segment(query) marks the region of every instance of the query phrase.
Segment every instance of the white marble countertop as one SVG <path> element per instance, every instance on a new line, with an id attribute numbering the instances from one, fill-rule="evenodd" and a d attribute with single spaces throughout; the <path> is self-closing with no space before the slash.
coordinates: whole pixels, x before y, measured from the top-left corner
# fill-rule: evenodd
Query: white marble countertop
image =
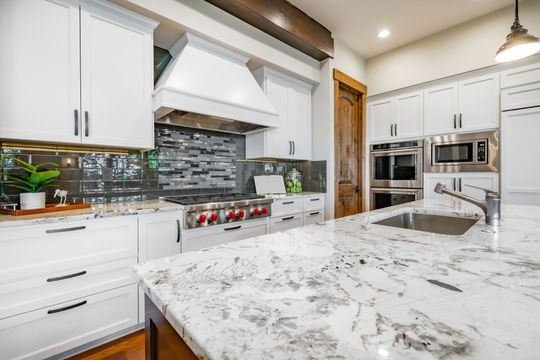
<path id="1" fill-rule="evenodd" d="M 110 217 L 114 216 L 137 215 L 158 212 L 181 210 L 182 206 L 174 203 L 160 200 L 149 200 L 147 201 L 142 201 L 119 203 L 93 204 L 92 207 L 85 209 L 61 211 L 39 214 L 18 216 L 6 215 L 0 215 L 0 228 L 6 227 L 48 223 Z"/>
<path id="2" fill-rule="evenodd" d="M 211 359 L 539 359 L 540 337 L 540 207 L 503 206 L 503 226 L 496 228 L 485 225 L 482 219 L 462 236 L 449 236 L 369 224 L 390 214 L 386 209 L 241 241 L 153 261 L 136 267 L 136 273 L 149 296 L 184 340 L 200 358 Z M 455 199 L 439 201 L 420 201 L 391 208 L 391 213 L 414 211 L 471 215 L 479 209 Z M 458 288 L 452 290 L 428 281 L 433 280 Z"/>

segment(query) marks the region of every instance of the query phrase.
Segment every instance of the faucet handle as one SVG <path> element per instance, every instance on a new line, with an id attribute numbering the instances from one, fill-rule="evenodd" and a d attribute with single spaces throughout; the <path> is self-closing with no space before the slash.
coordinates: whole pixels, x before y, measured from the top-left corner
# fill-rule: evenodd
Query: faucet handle
<path id="1" fill-rule="evenodd" d="M 471 188 L 480 189 L 478 190 L 482 190 L 487 194 L 485 195 L 491 194 L 498 195 L 498 192 L 488 189 L 487 189 L 480 187 L 467 184 L 464 185 Z"/>

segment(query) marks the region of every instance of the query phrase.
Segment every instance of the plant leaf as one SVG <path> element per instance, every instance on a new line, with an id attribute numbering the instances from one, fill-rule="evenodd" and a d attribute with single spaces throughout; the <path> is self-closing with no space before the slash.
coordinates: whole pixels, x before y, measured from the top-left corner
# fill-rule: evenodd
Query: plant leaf
<path id="1" fill-rule="evenodd" d="M 40 183 L 46 181 L 50 180 L 48 179 L 53 179 L 53 180 L 59 176 L 60 175 L 60 171 L 56 170 L 49 170 L 47 171 L 37 172 L 38 175 L 40 180 Z"/>
<path id="2" fill-rule="evenodd" d="M 4 186 L 15 188 L 21 189 L 26 191 L 27 192 L 35 192 L 33 188 L 25 187 L 17 185 L 11 184 L 7 184 Z"/>
<path id="3" fill-rule="evenodd" d="M 36 167 L 24 161 L 14 157 L 10 156 L 4 156 L 4 158 L 7 158 L 15 161 L 22 165 L 21 169 L 25 170 L 29 172 L 34 172 L 36 171 Z"/>
<path id="4" fill-rule="evenodd" d="M 47 165 L 51 165 L 55 167 L 56 168 L 60 167 L 59 166 L 58 164 L 50 162 L 44 162 L 46 163 L 42 163 L 35 166 L 36 169 L 38 169 L 43 166 Z"/>
<path id="5" fill-rule="evenodd" d="M 23 183 L 29 186 L 33 186 L 35 185 L 30 182 L 29 181 L 29 177 L 19 176 L 21 175 L 16 175 L 6 174 L 7 178 L 9 179 Z"/>

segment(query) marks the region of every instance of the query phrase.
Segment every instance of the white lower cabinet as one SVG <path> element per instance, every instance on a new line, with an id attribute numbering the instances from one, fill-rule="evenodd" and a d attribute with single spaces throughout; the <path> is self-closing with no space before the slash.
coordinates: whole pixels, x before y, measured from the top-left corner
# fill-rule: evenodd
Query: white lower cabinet
<path id="1" fill-rule="evenodd" d="M 270 221 L 271 225 L 270 225 L 272 233 L 276 232 L 283 231 L 302 226 L 303 224 L 303 218 L 302 214 L 297 214 L 293 215 L 288 215 L 280 217 L 273 217 Z"/>
<path id="2" fill-rule="evenodd" d="M 464 172 L 460 173 L 424 173 L 424 199 L 441 199 L 450 197 L 444 194 L 438 194 L 433 191 L 438 182 L 445 184 L 448 189 L 458 191 L 481 200 L 485 200 L 485 192 L 479 189 L 474 188 L 469 186 L 478 187 L 499 192 L 499 174 L 490 172 L 480 172 L 476 173 L 468 172 Z"/>
<path id="3" fill-rule="evenodd" d="M 270 220 L 270 232 L 276 232 L 283 231 L 298 227 L 312 224 L 324 221 L 325 217 L 325 198 L 323 194 L 318 195 L 302 196 L 295 197 L 290 196 L 280 199 L 275 199 L 272 205 L 272 216 Z"/>
<path id="4" fill-rule="evenodd" d="M 122 287 L 61 303 L 53 304 L 49 306 L 8 318 L 0 320 L 0 340 L 1 358 L 6 359 L 43 359 L 85 344 L 137 324 L 138 318 L 137 284 Z"/>

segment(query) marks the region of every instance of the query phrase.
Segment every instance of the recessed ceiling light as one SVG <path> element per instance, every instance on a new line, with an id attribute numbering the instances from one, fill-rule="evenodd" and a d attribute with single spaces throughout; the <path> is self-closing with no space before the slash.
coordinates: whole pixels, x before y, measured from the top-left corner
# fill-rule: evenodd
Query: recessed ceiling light
<path id="1" fill-rule="evenodd" d="M 378 37 L 381 38 L 385 38 L 389 36 L 390 35 L 390 31 L 386 29 L 381 30 L 378 34 Z"/>

